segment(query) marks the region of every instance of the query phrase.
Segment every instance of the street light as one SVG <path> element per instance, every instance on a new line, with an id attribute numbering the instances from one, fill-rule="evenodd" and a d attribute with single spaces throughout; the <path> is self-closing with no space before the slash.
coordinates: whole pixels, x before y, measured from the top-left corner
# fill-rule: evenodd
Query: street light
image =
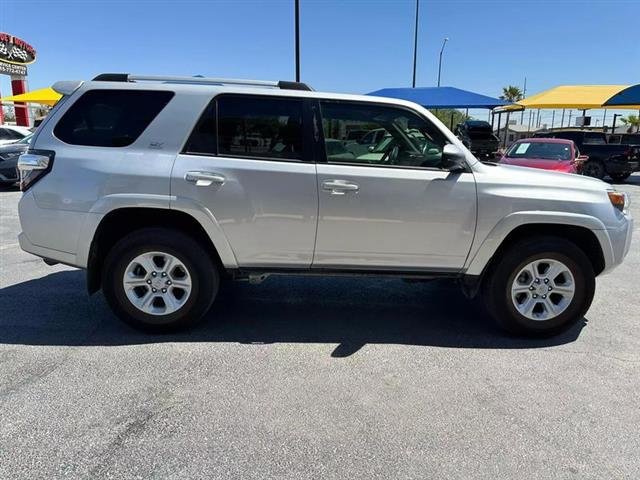
<path id="1" fill-rule="evenodd" d="M 412 87 L 415 88 L 416 84 L 416 75 L 417 53 L 418 31 L 419 9 L 419 0 L 416 0 L 415 26 L 414 33 L 414 43 L 413 66 L 413 74 Z"/>
<path id="2" fill-rule="evenodd" d="M 437 86 L 440 87 L 441 74 L 442 58 L 443 52 L 447 42 L 448 42 L 449 38 L 445 37 L 443 41 L 442 47 L 440 51 L 439 57 L 439 61 L 438 76 Z"/>
<path id="3" fill-rule="evenodd" d="M 299 18 L 299 0 L 294 0 L 294 10 L 295 35 L 295 74 L 296 82 L 300 82 L 300 41 Z"/>

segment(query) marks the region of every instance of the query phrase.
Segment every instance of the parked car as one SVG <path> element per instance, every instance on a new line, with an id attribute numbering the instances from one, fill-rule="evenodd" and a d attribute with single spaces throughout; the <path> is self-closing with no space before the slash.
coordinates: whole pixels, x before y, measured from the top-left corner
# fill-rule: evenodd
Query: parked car
<path id="1" fill-rule="evenodd" d="M 340 140 L 335 139 L 325 138 L 325 146 L 327 158 L 330 160 L 347 160 L 356 159 L 355 155 L 347 150 L 344 145 Z"/>
<path id="2" fill-rule="evenodd" d="M 389 133 L 383 128 L 377 128 L 369 131 L 358 140 L 356 141 L 348 141 L 344 143 L 347 150 L 357 157 L 361 156 L 369 152 L 382 141 L 383 137 Z"/>
<path id="3" fill-rule="evenodd" d="M 522 139 L 512 144 L 501 158 L 499 163 L 507 165 L 513 165 L 550 170 L 567 173 L 580 173 L 583 165 L 589 158 L 580 154 L 573 141 L 564 139 L 554 139 L 532 138 L 530 139 Z"/>
<path id="4" fill-rule="evenodd" d="M 572 140 L 583 154 L 588 156 L 589 160 L 583 165 L 583 174 L 603 180 L 607 175 L 615 181 L 624 181 L 635 171 L 639 170 L 640 162 L 640 145 L 631 145 L 611 144 L 607 143 L 607 137 L 605 133 L 572 129 L 562 129 L 546 132 L 538 132 L 534 134 L 534 138 L 561 138 Z"/>
<path id="5" fill-rule="evenodd" d="M 345 140 L 349 142 L 356 141 L 360 140 L 363 136 L 367 134 L 367 130 L 350 130 L 347 134 Z"/>
<path id="6" fill-rule="evenodd" d="M 260 282 L 273 273 L 317 275 L 372 275 L 423 280 L 444 277 L 458 282 L 468 297 L 481 296 L 492 315 L 504 327 L 519 334 L 550 335 L 566 328 L 584 316 L 594 296 L 595 278 L 619 265 L 629 250 L 633 228 L 626 194 L 597 179 L 479 162 L 451 132 L 426 109 L 414 103 L 388 98 L 315 92 L 301 83 L 144 76 L 108 73 L 88 82 L 57 82 L 53 88 L 63 96 L 33 137 L 29 151 L 20 157 L 22 197 L 19 204 L 21 248 L 53 263 L 58 262 L 86 269 L 89 292 L 101 289 L 115 314 L 135 327 L 153 330 L 172 330 L 192 325 L 203 317 L 216 297 L 220 283 L 232 279 Z M 392 139 L 379 161 L 329 156 L 324 131 L 343 131 L 356 120 L 386 131 Z M 259 146 L 252 140 L 258 132 L 265 142 Z"/>
<path id="7" fill-rule="evenodd" d="M 455 133 L 462 141 L 465 146 L 475 155 L 489 157 L 493 157 L 499 147 L 500 141 L 496 135 L 494 135 L 491 125 L 488 122 L 475 120 L 469 120 L 457 125 L 455 129 Z"/>
<path id="8" fill-rule="evenodd" d="M 18 141 L 31 134 L 32 132 L 29 128 L 25 127 L 16 126 L 8 125 L 0 125 L 0 145 L 4 145 L 14 143 Z"/>
<path id="9" fill-rule="evenodd" d="M 19 181 L 19 177 L 17 163 L 20 155 L 28 150 L 33 134 L 29 134 L 16 142 L 0 146 L 0 184 L 13 184 Z"/>

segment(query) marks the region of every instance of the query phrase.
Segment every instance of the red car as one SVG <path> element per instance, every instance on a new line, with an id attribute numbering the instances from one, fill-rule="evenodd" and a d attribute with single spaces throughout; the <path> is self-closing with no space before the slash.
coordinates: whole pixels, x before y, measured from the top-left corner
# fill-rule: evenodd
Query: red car
<path id="1" fill-rule="evenodd" d="M 580 173 L 584 162 L 589 158 L 580 154 L 573 141 L 564 139 L 554 138 L 532 138 L 520 140 L 511 145 L 507 151 L 498 162 L 502 164 L 522 166 L 556 171 L 568 173 Z"/>

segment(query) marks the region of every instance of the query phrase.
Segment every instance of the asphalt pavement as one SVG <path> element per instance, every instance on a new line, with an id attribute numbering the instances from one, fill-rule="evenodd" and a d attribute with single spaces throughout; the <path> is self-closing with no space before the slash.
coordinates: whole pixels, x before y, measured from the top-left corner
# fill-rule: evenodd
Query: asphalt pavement
<path id="1" fill-rule="evenodd" d="M 637 226 L 630 254 L 622 266 L 598 280 L 596 298 L 584 321 L 559 337 L 546 340 L 517 339 L 501 333 L 475 303 L 465 300 L 456 287 L 446 282 L 410 283 L 392 279 L 272 277 L 259 286 L 239 283 L 227 288 L 202 325 L 186 333 L 167 336 L 143 334 L 129 328 L 111 314 L 101 294 L 87 296 L 83 271 L 61 266 L 51 267 L 19 249 L 17 208 L 20 192 L 3 187 L 0 191 L 0 478 L 233 478 L 244 479 L 511 478 L 634 479 L 640 477 L 640 355 L 640 233 Z M 631 193 L 634 216 L 640 219 L 640 174 L 618 187 Z"/>

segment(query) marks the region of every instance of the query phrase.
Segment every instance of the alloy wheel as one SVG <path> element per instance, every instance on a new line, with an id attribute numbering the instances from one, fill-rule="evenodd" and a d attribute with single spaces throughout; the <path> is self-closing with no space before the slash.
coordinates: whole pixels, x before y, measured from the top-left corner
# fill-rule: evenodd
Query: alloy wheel
<path id="1" fill-rule="evenodd" d="M 529 263 L 520 270 L 513 280 L 511 288 L 511 298 L 514 306 L 519 313 L 529 319 L 539 321 L 544 321 L 552 319 L 564 312 L 570 304 L 575 294 L 575 281 L 570 269 L 562 262 L 552 259 L 540 259 Z"/>
<path id="2" fill-rule="evenodd" d="M 192 282 L 190 273 L 182 261 L 173 255 L 163 252 L 148 252 L 137 256 L 128 264 L 123 277 L 123 286 L 127 297 L 134 306 L 145 313 L 152 315 L 167 315 L 175 312 L 185 305 L 192 292 Z"/>

